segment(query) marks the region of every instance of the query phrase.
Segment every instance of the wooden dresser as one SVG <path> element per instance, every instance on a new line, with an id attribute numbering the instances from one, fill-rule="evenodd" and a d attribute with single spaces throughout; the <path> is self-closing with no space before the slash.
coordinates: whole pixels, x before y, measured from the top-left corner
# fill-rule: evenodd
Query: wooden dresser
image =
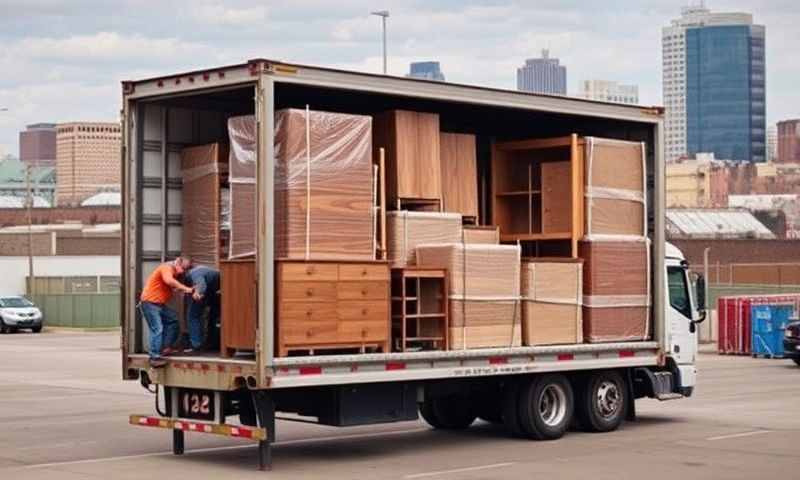
<path id="1" fill-rule="evenodd" d="M 252 352 L 255 348 L 255 341 L 257 318 L 257 301 L 255 267 L 254 258 L 237 260 L 226 260 L 220 262 L 221 307 L 221 352 L 224 357 L 231 357 L 239 350 Z"/>
<path id="2" fill-rule="evenodd" d="M 368 348 L 374 348 L 384 352 L 390 352 L 390 272 L 388 262 L 313 262 L 282 260 L 277 263 L 277 313 L 278 336 L 277 349 L 278 356 L 286 356 L 292 351 L 303 351 L 313 354 L 315 350 L 357 348 L 363 352 Z"/>

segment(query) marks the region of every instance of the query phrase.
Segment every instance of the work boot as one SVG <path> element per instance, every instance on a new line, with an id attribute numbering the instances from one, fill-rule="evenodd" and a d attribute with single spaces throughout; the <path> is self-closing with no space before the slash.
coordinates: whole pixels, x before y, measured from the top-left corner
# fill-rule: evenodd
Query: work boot
<path id="1" fill-rule="evenodd" d="M 164 367 L 167 363 L 166 359 L 159 357 L 155 357 L 157 358 L 150 358 L 149 363 L 150 367 L 155 368 L 160 368 Z"/>

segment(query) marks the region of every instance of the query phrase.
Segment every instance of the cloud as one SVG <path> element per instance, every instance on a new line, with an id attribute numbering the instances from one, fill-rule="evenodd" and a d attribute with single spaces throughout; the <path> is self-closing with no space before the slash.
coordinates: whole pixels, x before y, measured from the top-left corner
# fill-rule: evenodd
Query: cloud
<path id="1" fill-rule="evenodd" d="M 221 4 L 207 5 L 196 6 L 192 10 L 191 16 L 199 22 L 211 25 L 240 27 L 244 26 L 261 25 L 266 27 L 265 23 L 268 17 L 268 9 L 264 6 L 257 6 L 241 8 L 227 7 Z"/>

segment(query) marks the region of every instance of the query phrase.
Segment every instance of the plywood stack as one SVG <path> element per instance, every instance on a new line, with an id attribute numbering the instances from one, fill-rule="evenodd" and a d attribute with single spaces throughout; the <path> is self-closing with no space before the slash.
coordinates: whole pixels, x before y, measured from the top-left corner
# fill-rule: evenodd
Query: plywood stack
<path id="1" fill-rule="evenodd" d="M 287 109 L 276 112 L 275 147 L 275 229 L 276 256 L 289 259 L 374 260 L 374 205 L 371 133 L 371 117 L 365 116 L 292 109 Z"/>
<path id="2" fill-rule="evenodd" d="M 257 154 L 256 150 L 257 140 L 256 122 L 253 116 L 231 117 L 228 122 L 228 127 L 230 142 L 229 208 L 230 230 L 228 258 L 233 259 L 254 256 L 256 251 L 255 241 L 256 233 L 256 162 Z"/>
<path id="3" fill-rule="evenodd" d="M 520 280 L 520 251 L 519 246 L 471 244 L 421 245 L 417 247 L 417 262 L 421 267 L 446 268 L 449 275 L 450 320 L 449 343 L 451 349 L 462 349 L 519 346 L 521 342 L 521 332 L 519 304 Z"/>
<path id="4" fill-rule="evenodd" d="M 191 256 L 196 263 L 217 267 L 220 257 L 221 200 L 220 176 L 227 168 L 227 145 L 215 143 L 210 144 L 185 148 L 181 151 L 182 189 L 182 224 L 181 249 L 183 254 Z"/>
<path id="5" fill-rule="evenodd" d="M 422 212 L 396 211 L 387 213 L 387 242 L 388 258 L 393 268 L 401 268 L 416 264 L 416 246 L 424 244 L 460 243 L 462 238 L 462 215 L 450 213 Z"/>
<path id="6" fill-rule="evenodd" d="M 529 346 L 582 343 L 583 339 L 582 312 L 582 294 L 583 290 L 582 261 L 573 259 L 531 259 L 522 262 L 521 274 L 522 280 L 521 290 L 522 300 L 522 326 L 523 344 Z"/>

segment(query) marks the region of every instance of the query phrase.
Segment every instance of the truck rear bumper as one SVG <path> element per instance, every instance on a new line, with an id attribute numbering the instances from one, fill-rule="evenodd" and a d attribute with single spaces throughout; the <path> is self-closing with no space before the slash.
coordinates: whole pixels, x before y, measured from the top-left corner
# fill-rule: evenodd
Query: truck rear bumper
<path id="1" fill-rule="evenodd" d="M 238 438 L 243 438 L 261 441 L 267 439 L 267 432 L 265 428 L 224 424 L 220 424 L 190 420 L 140 415 L 130 415 L 129 423 L 132 425 L 167 429 L 187 432 L 206 433 Z"/>

